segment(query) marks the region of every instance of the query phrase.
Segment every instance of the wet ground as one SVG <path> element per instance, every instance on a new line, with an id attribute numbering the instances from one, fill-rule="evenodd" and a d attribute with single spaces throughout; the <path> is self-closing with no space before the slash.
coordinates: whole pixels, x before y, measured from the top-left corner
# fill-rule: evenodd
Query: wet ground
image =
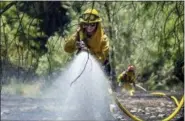
<path id="1" fill-rule="evenodd" d="M 1 94 L 1 120 L 54 120 L 60 120 L 62 119 L 61 114 L 62 108 L 59 103 L 58 106 L 55 98 L 36 98 L 26 97 L 15 95 L 13 95 Z M 159 121 L 170 115 L 175 109 L 176 107 L 175 103 L 170 99 L 159 96 L 154 96 L 147 94 L 136 93 L 135 95 L 131 97 L 124 93 L 117 93 L 117 96 L 122 105 L 124 105 L 130 112 L 138 117 L 139 117 L 145 121 Z M 124 114 L 119 110 L 113 113 L 116 118 L 116 120 L 123 121 L 133 121 Z M 171 121 L 174 121 L 178 119 L 183 116 L 183 114 L 182 109 L 181 112 Z"/>
<path id="2" fill-rule="evenodd" d="M 52 105 L 55 105 L 54 99 L 45 99 L 35 98 L 25 97 L 14 95 L 1 95 L 1 120 L 44 120 L 48 119 L 49 120 L 56 120 L 60 119 L 60 114 L 57 112 L 60 112 L 61 108 L 59 107 L 56 108 L 56 107 Z"/>

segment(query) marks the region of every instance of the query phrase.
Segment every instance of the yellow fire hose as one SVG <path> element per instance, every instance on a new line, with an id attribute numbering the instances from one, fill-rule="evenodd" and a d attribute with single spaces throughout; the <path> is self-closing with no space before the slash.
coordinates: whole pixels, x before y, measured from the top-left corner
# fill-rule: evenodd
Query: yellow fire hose
<path id="1" fill-rule="evenodd" d="M 169 116 L 161 120 L 164 121 L 168 121 L 175 117 L 180 110 L 184 104 L 184 95 L 183 95 L 179 104 L 178 99 L 177 101 L 176 97 L 172 96 L 170 96 L 171 100 L 172 98 L 175 103 L 177 107 Z M 112 92 L 114 98 L 116 103 L 120 109 L 132 119 L 135 121 L 143 121 L 143 120 L 137 117 L 128 111 L 119 101 L 116 97 L 114 93 Z M 167 96 L 165 93 L 158 92 L 154 92 L 150 94 L 154 95 Z"/>
<path id="2" fill-rule="evenodd" d="M 173 96 L 170 96 L 174 101 L 176 104 L 176 106 L 179 106 L 178 100 Z"/>
<path id="3" fill-rule="evenodd" d="M 167 97 L 168 96 L 164 93 L 160 92 L 154 92 L 150 94 L 154 95 L 158 95 L 165 96 Z M 179 103 L 175 96 L 170 96 L 169 98 L 173 99 L 177 107 L 179 104 Z"/>
<path id="4" fill-rule="evenodd" d="M 175 117 L 175 115 L 179 112 L 181 108 L 184 104 L 184 95 L 183 95 L 179 105 L 172 114 L 171 114 L 166 118 L 161 121 L 168 121 Z"/>

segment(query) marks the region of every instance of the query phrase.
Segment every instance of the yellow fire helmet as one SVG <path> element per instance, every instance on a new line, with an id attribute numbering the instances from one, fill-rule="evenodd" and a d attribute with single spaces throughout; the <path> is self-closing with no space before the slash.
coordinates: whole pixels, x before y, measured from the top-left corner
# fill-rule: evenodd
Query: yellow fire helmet
<path id="1" fill-rule="evenodd" d="M 87 9 L 80 17 L 80 23 L 95 23 L 103 21 L 102 20 L 99 15 L 98 11 L 95 9 Z"/>

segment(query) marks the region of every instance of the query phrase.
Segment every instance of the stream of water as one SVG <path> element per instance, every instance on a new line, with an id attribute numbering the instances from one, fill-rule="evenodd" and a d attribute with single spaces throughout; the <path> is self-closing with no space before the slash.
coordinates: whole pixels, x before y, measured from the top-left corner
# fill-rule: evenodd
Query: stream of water
<path id="1" fill-rule="evenodd" d="M 67 67 L 66 71 L 62 73 L 62 74 L 54 83 L 54 84 L 48 93 L 47 96 L 52 97 L 57 97 L 57 104 L 61 103 L 60 104 L 61 108 L 62 108 L 61 113 L 61 119 L 64 120 L 114 120 L 111 113 L 110 112 L 109 106 L 112 102 L 113 100 L 111 96 L 108 91 L 109 87 L 109 83 L 100 65 L 96 59 L 91 55 L 86 52 L 80 52 L 74 59 Z M 80 75 L 80 76 L 75 82 L 74 80 Z M 83 71 L 81 75 L 79 74 Z M 71 85 L 72 81 L 74 83 Z"/>

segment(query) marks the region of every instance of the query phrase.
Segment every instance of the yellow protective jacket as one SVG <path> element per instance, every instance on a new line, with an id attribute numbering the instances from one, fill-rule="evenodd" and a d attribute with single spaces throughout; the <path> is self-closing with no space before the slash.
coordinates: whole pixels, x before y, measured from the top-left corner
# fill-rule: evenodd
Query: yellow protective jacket
<path id="1" fill-rule="evenodd" d="M 107 59 L 109 51 L 109 40 L 107 36 L 105 35 L 101 26 L 101 23 L 98 23 L 98 26 L 96 32 L 89 38 L 85 40 L 87 41 L 85 42 L 84 42 L 89 49 L 90 53 L 92 54 L 102 63 Z M 81 25 L 81 27 L 79 31 L 78 31 L 70 37 L 69 38 L 65 40 L 64 49 L 67 52 L 72 53 L 76 50 L 77 50 L 76 46 L 76 42 L 80 40 L 84 41 L 85 38 L 87 38 L 87 37 Z"/>
<path id="2" fill-rule="evenodd" d="M 132 72 L 125 71 L 123 72 L 118 76 L 117 80 L 118 82 L 122 82 L 125 83 L 123 82 L 135 83 L 135 74 L 136 73 Z"/>

